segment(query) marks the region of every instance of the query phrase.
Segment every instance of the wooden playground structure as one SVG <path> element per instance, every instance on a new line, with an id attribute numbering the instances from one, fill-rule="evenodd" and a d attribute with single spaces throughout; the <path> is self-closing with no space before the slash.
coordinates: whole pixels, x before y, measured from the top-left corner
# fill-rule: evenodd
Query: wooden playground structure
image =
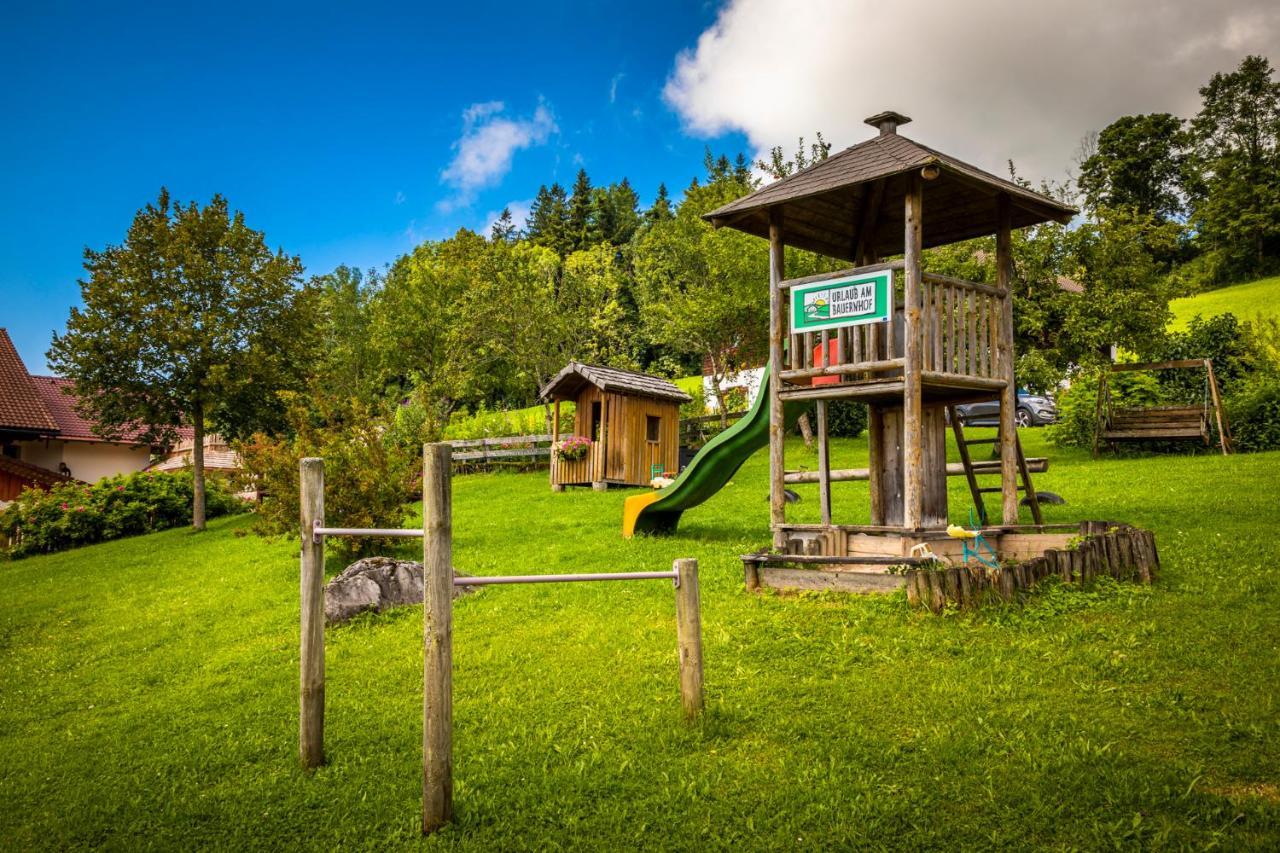
<path id="1" fill-rule="evenodd" d="M 1051 221 L 1067 222 L 1076 209 L 913 141 L 896 132 L 911 119 L 890 111 L 866 119 L 880 134 L 705 215 L 709 222 L 769 239 L 769 417 L 772 559 L 748 565 L 748 585 L 795 587 L 777 555 L 796 555 L 795 564 L 820 560 L 824 573 L 844 572 L 851 583 L 816 583 L 820 588 L 882 588 L 887 562 L 908 563 L 923 549 L 942 557 L 959 558 L 960 544 L 948 536 L 947 476 L 962 473 L 968 482 L 984 534 L 1001 558 L 1027 558 L 1066 544 L 1079 525 L 1045 526 L 1015 426 L 1014 345 L 1011 230 Z M 827 403 L 843 399 L 865 402 L 869 408 L 869 524 L 838 524 L 833 521 L 831 482 L 859 477 L 829 468 Z M 922 250 L 991 234 L 996 238 L 995 283 L 980 283 L 929 273 L 922 268 Z M 787 470 L 783 443 L 789 405 L 815 403 L 818 461 L 817 474 Z M 998 437 L 967 439 L 951 411 L 956 404 L 999 398 Z M 803 480 L 817 482 L 821 520 L 814 526 L 787 522 L 785 485 Z M 856 264 L 838 272 L 786 279 L 784 253 L 790 245 Z M 946 432 L 950 421 L 962 453 L 959 467 L 947 469 Z M 969 447 L 995 444 L 999 465 L 974 461 Z M 999 495 L 998 524 L 988 520 L 983 497 Z M 1020 492 L 1030 509 L 1032 525 L 1019 524 Z M 998 484 L 982 485 L 981 474 L 998 477 Z"/>

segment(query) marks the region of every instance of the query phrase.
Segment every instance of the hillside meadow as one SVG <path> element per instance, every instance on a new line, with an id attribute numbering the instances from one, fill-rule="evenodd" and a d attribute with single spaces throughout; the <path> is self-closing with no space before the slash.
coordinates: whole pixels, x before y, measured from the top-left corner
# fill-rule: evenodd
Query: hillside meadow
<path id="1" fill-rule="evenodd" d="M 328 630 L 328 765 L 309 777 L 296 767 L 298 570 L 294 543 L 255 537 L 249 515 L 216 520 L 205 535 L 176 530 L 0 565 L 0 835 L 6 848 L 535 849 L 716 849 L 1207 848 L 1274 850 L 1280 845 L 1280 509 L 1280 454 L 1101 458 L 1044 447 L 1041 430 L 1023 431 L 1028 453 L 1053 458 L 1037 486 L 1063 494 L 1068 505 L 1047 507 L 1048 520 L 1121 519 L 1156 530 L 1164 571 L 1152 588 L 1103 580 L 1089 590 L 1050 584 L 1022 605 L 936 616 L 911 611 L 902 593 L 883 597 L 747 594 L 737 556 L 767 543 L 767 458 L 757 453 L 723 492 L 687 516 L 675 538 L 622 541 L 618 531 L 624 492 L 550 494 L 544 473 L 465 475 L 454 480 L 457 570 L 477 574 L 654 569 L 686 555 L 700 559 L 708 710 L 700 723 L 682 723 L 677 689 L 673 592 L 665 581 L 488 588 L 457 601 L 455 612 L 455 824 L 431 839 L 420 839 L 421 608 L 401 608 Z M 835 485 L 837 520 L 865 519 L 866 484 Z M 836 441 L 834 465 L 864 464 L 865 441 Z M 817 519 L 816 491 L 803 486 L 794 519 Z M 951 478 L 954 518 L 968 515 L 963 478 Z M 790 458 L 812 466 L 813 458 L 796 442 Z"/>

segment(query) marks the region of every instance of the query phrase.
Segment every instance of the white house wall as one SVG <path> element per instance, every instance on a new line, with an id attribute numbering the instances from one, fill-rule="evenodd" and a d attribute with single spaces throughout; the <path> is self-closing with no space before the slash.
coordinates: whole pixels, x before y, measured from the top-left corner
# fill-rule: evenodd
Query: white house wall
<path id="1" fill-rule="evenodd" d="M 720 384 L 722 390 L 727 391 L 734 388 L 746 388 L 748 397 L 747 404 L 748 408 L 753 404 L 759 392 L 762 379 L 765 371 L 765 367 L 759 367 L 728 374 Z M 715 387 L 712 376 L 703 376 L 703 391 L 706 401 L 708 412 L 713 413 L 718 412 L 719 408 L 715 393 Z"/>
<path id="2" fill-rule="evenodd" d="M 65 463 L 73 477 L 84 482 L 93 483 L 107 476 L 140 471 L 148 466 L 150 459 L 150 447 L 134 447 L 129 445 L 92 442 L 72 442 L 52 440 L 21 442 L 21 460 L 55 472 L 59 471 L 59 463 Z"/>

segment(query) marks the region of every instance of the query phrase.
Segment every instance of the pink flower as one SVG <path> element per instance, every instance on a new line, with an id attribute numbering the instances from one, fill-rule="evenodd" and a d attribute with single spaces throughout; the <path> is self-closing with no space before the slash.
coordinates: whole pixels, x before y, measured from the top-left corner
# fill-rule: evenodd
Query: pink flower
<path id="1" fill-rule="evenodd" d="M 61 509 L 65 511 L 69 509 L 68 503 L 64 502 L 60 504 L 61 508 Z"/>
<path id="2" fill-rule="evenodd" d="M 116 491 L 119 492 L 119 491 L 123 491 L 125 487 L 122 485 L 120 485 L 116 487 Z"/>

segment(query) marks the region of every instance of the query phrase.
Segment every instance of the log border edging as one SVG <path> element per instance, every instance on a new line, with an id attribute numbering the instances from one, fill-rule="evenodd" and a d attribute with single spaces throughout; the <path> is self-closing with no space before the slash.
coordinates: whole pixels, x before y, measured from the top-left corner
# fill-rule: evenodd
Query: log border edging
<path id="1" fill-rule="evenodd" d="M 1118 522 L 1085 521 L 1081 523 L 1081 539 L 1073 549 L 1047 549 L 1042 556 L 992 569 L 979 565 L 934 569 L 914 567 L 905 571 L 907 596 L 910 605 L 941 613 L 949 604 L 965 610 L 994 600 L 1005 602 L 1018 600 L 1047 577 L 1058 577 L 1062 582 L 1088 584 L 1101 575 L 1150 585 L 1159 573 L 1159 558 L 1154 532 Z"/>

